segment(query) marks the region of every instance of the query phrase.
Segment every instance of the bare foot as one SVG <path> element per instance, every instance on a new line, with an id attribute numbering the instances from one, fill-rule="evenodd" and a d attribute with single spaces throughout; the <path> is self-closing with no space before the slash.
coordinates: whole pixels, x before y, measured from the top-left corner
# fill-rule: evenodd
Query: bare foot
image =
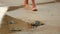
<path id="1" fill-rule="evenodd" d="M 37 11 L 37 9 L 38 8 L 34 7 L 33 6 L 32 11 Z"/>

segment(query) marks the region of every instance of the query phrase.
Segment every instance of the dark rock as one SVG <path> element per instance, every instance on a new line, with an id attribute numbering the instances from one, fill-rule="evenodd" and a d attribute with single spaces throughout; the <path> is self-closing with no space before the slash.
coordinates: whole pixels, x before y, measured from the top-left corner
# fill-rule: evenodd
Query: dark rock
<path id="1" fill-rule="evenodd" d="M 37 27 L 41 25 L 45 25 L 39 21 L 35 21 L 35 23 L 30 25 L 34 26 L 32 27 Z"/>

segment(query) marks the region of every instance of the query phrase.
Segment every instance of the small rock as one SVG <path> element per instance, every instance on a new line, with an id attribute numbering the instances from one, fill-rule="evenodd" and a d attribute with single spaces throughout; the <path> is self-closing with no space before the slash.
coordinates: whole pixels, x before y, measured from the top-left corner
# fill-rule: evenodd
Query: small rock
<path id="1" fill-rule="evenodd" d="M 11 24 L 15 24 L 16 23 L 12 20 L 7 23 Z"/>

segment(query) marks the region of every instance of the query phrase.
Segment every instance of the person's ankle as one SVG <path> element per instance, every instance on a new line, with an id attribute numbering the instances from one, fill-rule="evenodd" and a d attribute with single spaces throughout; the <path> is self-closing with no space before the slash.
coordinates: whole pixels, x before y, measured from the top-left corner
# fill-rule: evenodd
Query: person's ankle
<path id="1" fill-rule="evenodd" d="M 36 6 L 32 6 L 32 8 L 38 8 Z"/>
<path id="2" fill-rule="evenodd" d="M 29 5 L 26 3 L 22 4 L 25 5 Z"/>

